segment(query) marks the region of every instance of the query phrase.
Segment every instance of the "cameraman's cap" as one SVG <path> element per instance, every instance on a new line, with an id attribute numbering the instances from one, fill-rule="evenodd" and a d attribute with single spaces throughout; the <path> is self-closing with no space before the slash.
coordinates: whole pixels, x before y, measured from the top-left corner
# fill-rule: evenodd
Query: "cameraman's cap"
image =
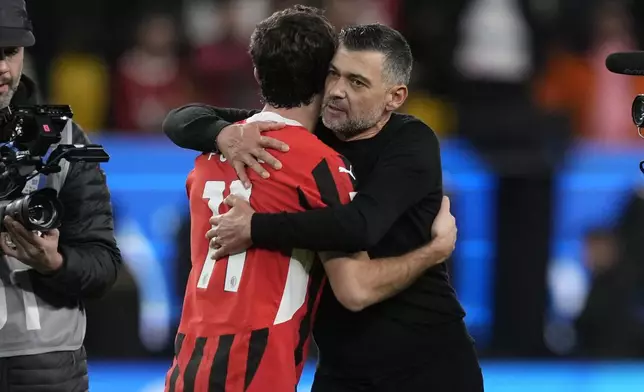
<path id="1" fill-rule="evenodd" d="M 32 24 L 28 17 L 24 0 L 0 0 L 0 48 L 13 47 L 28 47 L 34 45 L 35 38 L 32 32 Z"/>

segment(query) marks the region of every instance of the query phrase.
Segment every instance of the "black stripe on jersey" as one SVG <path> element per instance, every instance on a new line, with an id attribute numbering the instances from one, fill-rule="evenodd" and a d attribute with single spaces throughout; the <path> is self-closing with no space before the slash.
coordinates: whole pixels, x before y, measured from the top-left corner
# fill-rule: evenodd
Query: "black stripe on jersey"
<path id="1" fill-rule="evenodd" d="M 267 328 L 252 331 L 250 338 L 248 356 L 246 365 L 245 382 L 244 390 L 248 389 L 256 373 L 267 346 L 269 334 L 269 329 Z"/>
<path id="2" fill-rule="evenodd" d="M 302 321 L 299 330 L 299 340 L 294 353 L 295 360 L 297 366 L 302 362 L 304 346 L 311 331 L 311 313 L 324 275 L 324 271 L 321 263 L 314 262 L 310 274 L 311 281 L 308 292 L 307 312 Z M 319 174 L 325 172 L 329 177 L 339 203 L 339 195 L 325 159 L 313 170 L 313 175 L 321 195 L 323 186 L 320 186 L 320 182 L 315 175 L 317 169 Z M 311 210 L 313 209 L 301 189 L 298 186 L 298 193 L 300 205 L 306 210 Z M 322 169 L 318 169 L 323 163 L 326 170 Z M 323 173 L 322 178 L 326 177 Z M 321 181 L 324 183 L 324 179 Z"/>
<path id="3" fill-rule="evenodd" d="M 179 365 L 177 360 L 174 365 L 169 379 L 168 392 L 174 392 L 176 388 L 176 383 L 180 373 Z M 178 333 L 175 339 L 175 357 L 178 358 L 185 338 L 185 335 L 181 333 Z"/>
<path id="4" fill-rule="evenodd" d="M 351 172 L 355 174 L 353 171 L 353 168 L 351 163 L 347 158 L 342 155 L 339 155 L 339 157 L 343 162 L 346 168 L 350 170 Z M 353 176 L 349 176 L 350 179 L 354 188 L 354 190 L 357 186 L 356 180 Z"/>
<path id="5" fill-rule="evenodd" d="M 336 206 L 341 204 L 339 194 L 333 176 L 326 159 L 324 159 L 312 170 L 312 175 L 317 186 L 322 200 L 327 206 Z"/>
<path id="6" fill-rule="evenodd" d="M 311 210 L 313 209 L 301 188 L 298 185 L 297 189 L 298 197 L 300 206 L 304 209 L 307 210 Z"/>
<path id="7" fill-rule="evenodd" d="M 310 279 L 310 283 L 308 291 L 307 311 L 301 323 L 299 330 L 299 341 L 294 353 L 296 366 L 299 366 L 303 359 L 304 347 L 311 332 L 312 314 L 318 293 L 319 292 L 324 275 L 324 271 L 322 263 L 318 262 L 314 262 L 309 273 Z"/>
<path id="8" fill-rule="evenodd" d="M 231 350 L 235 335 L 230 334 L 228 335 L 220 335 L 217 350 L 214 357 L 209 377 L 209 385 L 208 392 L 226 392 L 226 385 L 227 373 L 230 355 Z"/>
<path id="9" fill-rule="evenodd" d="M 197 373 L 202 361 L 204 350 L 205 345 L 208 339 L 204 337 L 198 337 L 195 342 L 195 346 L 188 363 L 184 372 L 184 392 L 194 392 L 195 388 L 195 384 Z"/>
<path id="10" fill-rule="evenodd" d="M 179 355 L 182 348 L 183 343 L 186 336 L 182 333 L 178 333 L 175 340 L 175 344 L 174 347 L 175 351 L 175 355 L 177 356 Z"/>

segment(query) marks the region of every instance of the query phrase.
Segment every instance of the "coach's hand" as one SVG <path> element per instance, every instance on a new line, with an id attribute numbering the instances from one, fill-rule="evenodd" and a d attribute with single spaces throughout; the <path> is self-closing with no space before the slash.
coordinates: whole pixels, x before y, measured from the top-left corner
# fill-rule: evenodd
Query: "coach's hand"
<path id="1" fill-rule="evenodd" d="M 217 250 L 212 254 L 212 259 L 217 260 L 228 255 L 242 252 L 249 248 L 252 244 L 251 233 L 251 224 L 252 216 L 255 212 L 248 202 L 234 195 L 230 195 L 223 201 L 232 208 L 224 214 L 220 215 L 215 215 L 210 219 L 210 223 L 215 227 L 207 232 L 206 236 L 210 241 L 210 247 Z"/>
<path id="2" fill-rule="evenodd" d="M 256 172 L 264 178 L 268 178 L 270 173 L 261 165 L 259 161 L 265 162 L 278 171 L 283 165 L 265 149 L 273 149 L 285 152 L 289 149 L 288 145 L 276 139 L 260 135 L 262 132 L 284 128 L 285 123 L 269 122 L 254 122 L 245 124 L 233 124 L 226 127 L 221 131 L 217 138 L 216 142 L 219 149 L 234 168 L 239 178 L 243 183 L 246 188 L 250 188 L 250 182 L 245 170 L 247 166 Z"/>
<path id="3" fill-rule="evenodd" d="M 452 253 L 454 251 L 457 238 L 457 229 L 455 217 L 451 214 L 450 207 L 450 201 L 447 196 L 443 196 L 441 207 L 434 221 L 431 229 L 432 239 L 432 243 L 435 247 L 439 248 L 444 256 L 443 260 L 448 258 Z"/>
<path id="4" fill-rule="evenodd" d="M 45 232 L 41 236 L 28 230 L 21 224 L 15 220 L 7 216 L 4 220 L 3 224 L 8 232 L 2 234 L 0 241 L 0 245 L 5 255 L 13 257 L 41 273 L 51 273 L 62 267 L 63 261 L 63 257 L 58 251 L 59 231 L 56 229 Z"/>

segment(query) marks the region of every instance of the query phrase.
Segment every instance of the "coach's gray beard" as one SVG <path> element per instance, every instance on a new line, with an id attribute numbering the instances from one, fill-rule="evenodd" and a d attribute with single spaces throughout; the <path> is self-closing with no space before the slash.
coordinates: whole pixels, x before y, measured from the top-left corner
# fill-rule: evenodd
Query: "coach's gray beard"
<path id="1" fill-rule="evenodd" d="M 339 126 L 335 126 L 332 124 L 328 124 L 324 121 L 324 117 L 322 117 L 323 122 L 325 126 L 331 130 L 336 136 L 342 140 L 346 140 L 351 139 L 365 132 L 373 127 L 378 123 L 378 118 L 371 121 L 364 119 L 352 119 L 348 120 Z"/>

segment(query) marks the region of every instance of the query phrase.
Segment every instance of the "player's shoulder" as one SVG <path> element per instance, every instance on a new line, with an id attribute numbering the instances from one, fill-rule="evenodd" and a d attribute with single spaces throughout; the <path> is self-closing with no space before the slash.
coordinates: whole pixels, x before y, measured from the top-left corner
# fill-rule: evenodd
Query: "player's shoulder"
<path id="1" fill-rule="evenodd" d="M 194 167 L 190 174 L 194 182 L 195 181 L 203 180 L 206 181 L 210 178 L 230 179 L 235 177 L 235 172 L 231 165 L 228 164 L 226 159 L 222 153 L 208 152 L 210 153 L 202 153 L 195 158 Z"/>
<path id="2" fill-rule="evenodd" d="M 262 134 L 264 135 L 279 140 L 289 145 L 289 152 L 282 157 L 284 159 L 297 161 L 300 165 L 327 157 L 332 157 L 338 154 L 320 140 L 320 139 L 298 122 L 275 113 L 271 112 L 261 112 L 243 121 L 246 123 L 258 121 L 268 121 L 281 122 L 286 125 L 279 130 L 269 131 Z"/>
<path id="3" fill-rule="evenodd" d="M 312 172 L 316 170 L 323 170 L 323 166 L 333 167 L 340 166 L 349 166 L 346 160 L 337 152 L 323 142 L 315 135 L 302 128 L 302 129 L 292 132 L 285 132 L 283 137 L 280 139 L 289 145 L 289 151 L 285 153 L 279 158 L 284 165 L 285 169 L 288 168 L 292 170 Z"/>
<path id="4" fill-rule="evenodd" d="M 276 151 L 270 151 L 274 156 L 282 162 L 285 172 L 298 171 L 305 171 L 309 172 L 325 162 L 330 165 L 335 166 L 342 166 L 346 160 L 338 153 L 327 145 L 314 134 L 304 127 L 298 122 L 284 117 L 276 113 L 268 112 L 261 112 L 245 120 L 246 123 L 256 121 L 268 121 L 283 122 L 286 126 L 278 130 L 264 132 L 263 135 L 279 140 L 285 143 L 289 146 L 289 151 L 284 153 Z"/>
<path id="5" fill-rule="evenodd" d="M 290 143 L 305 144 L 315 143 L 316 137 L 297 121 L 284 117 L 276 113 L 263 111 L 237 123 L 248 123 L 264 121 L 273 122 L 280 122 L 285 124 L 284 128 L 272 131 L 263 132 L 263 135 L 282 141 L 290 145 Z"/>

